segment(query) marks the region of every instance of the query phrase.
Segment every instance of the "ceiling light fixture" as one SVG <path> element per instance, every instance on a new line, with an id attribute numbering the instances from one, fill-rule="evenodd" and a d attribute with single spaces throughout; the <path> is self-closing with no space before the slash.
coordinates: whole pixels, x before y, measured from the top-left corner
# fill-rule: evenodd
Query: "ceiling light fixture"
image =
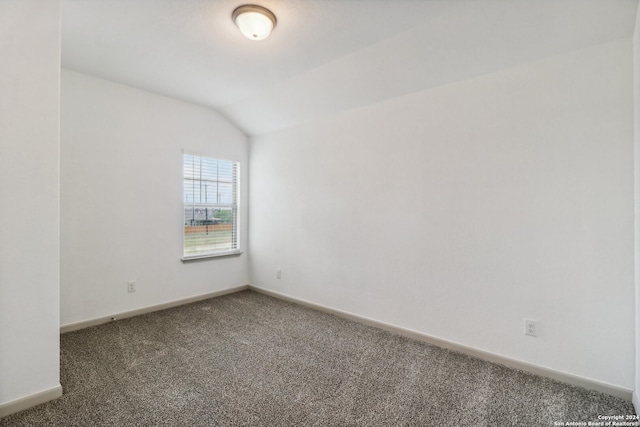
<path id="1" fill-rule="evenodd" d="M 269 10 L 263 7 L 255 5 L 242 5 L 234 10 L 232 14 L 232 19 L 239 28 L 243 35 L 252 40 L 262 40 L 268 37 L 275 26 L 277 21 L 275 15 Z"/>

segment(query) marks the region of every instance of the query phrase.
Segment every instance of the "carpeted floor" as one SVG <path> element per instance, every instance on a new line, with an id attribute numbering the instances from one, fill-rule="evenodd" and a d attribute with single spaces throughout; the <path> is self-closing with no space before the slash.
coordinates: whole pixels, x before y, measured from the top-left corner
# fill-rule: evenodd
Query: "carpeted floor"
<path id="1" fill-rule="evenodd" d="M 553 426 L 554 422 L 597 421 L 599 415 L 635 414 L 631 403 L 602 394 L 574 387 L 465 356 L 250 291 L 230 295 L 61 335 L 61 380 L 65 393 L 60 399 L 0 420 L 0 426 L 390 426 Z"/>

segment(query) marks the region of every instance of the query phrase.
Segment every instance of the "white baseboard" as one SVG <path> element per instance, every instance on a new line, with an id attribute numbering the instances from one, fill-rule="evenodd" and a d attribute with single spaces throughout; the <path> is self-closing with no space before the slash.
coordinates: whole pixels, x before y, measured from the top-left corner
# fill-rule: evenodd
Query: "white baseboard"
<path id="1" fill-rule="evenodd" d="M 225 289 L 178 300 L 137 309 L 99 317 L 83 321 L 65 324 L 60 326 L 60 334 L 99 325 L 113 321 L 131 317 L 152 312 L 166 309 L 207 299 L 237 292 L 249 289 L 249 285 L 242 285 L 236 287 Z"/>
<path id="2" fill-rule="evenodd" d="M 63 392 L 62 386 L 59 383 L 58 385 L 49 389 L 27 396 L 15 400 L 0 404 L 0 418 L 5 417 L 12 414 L 32 407 L 58 398 L 62 396 Z"/>
<path id="3" fill-rule="evenodd" d="M 538 375 L 572 385 L 600 392 L 631 401 L 633 391 L 628 389 L 596 380 L 559 371 L 521 361 L 432 336 L 416 331 L 333 308 L 318 304 L 252 285 L 249 285 L 249 289 L 280 299 L 298 304 L 384 330 L 413 339 L 481 359 L 487 361 Z M 636 412 L 639 408 L 635 399 Z"/>
<path id="4" fill-rule="evenodd" d="M 636 413 L 636 414 L 640 414 L 640 398 L 639 398 L 637 390 L 635 391 L 633 391 L 632 400 Z"/>

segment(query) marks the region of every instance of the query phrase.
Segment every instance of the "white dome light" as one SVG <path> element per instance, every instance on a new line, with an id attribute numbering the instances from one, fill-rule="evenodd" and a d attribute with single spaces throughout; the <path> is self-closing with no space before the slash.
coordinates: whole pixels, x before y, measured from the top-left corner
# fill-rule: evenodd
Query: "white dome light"
<path id="1" fill-rule="evenodd" d="M 275 26 L 277 21 L 275 15 L 270 11 L 263 7 L 255 5 L 244 5 L 237 8 L 233 11 L 232 18 L 244 36 L 252 40 L 262 40 L 268 37 Z"/>

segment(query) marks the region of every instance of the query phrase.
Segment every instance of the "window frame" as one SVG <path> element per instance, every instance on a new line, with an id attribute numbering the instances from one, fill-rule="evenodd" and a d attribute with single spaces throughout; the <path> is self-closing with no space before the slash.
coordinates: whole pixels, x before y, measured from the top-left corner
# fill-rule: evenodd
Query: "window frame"
<path id="1" fill-rule="evenodd" d="M 242 254 L 240 242 L 240 161 L 224 159 L 219 157 L 213 157 L 197 154 L 191 152 L 183 151 L 182 156 L 182 204 L 183 210 L 182 215 L 183 219 L 182 234 L 182 255 L 181 259 L 183 262 L 213 258 L 235 256 Z M 232 215 L 231 244 L 232 248 L 227 250 L 214 249 L 210 252 L 204 252 L 193 254 L 186 254 L 186 229 L 188 219 L 186 213 L 188 208 L 196 209 L 197 206 L 206 208 L 219 209 L 231 209 Z M 188 195 L 185 183 L 188 179 L 202 183 L 202 181 L 229 184 L 229 181 L 222 181 L 218 175 L 215 180 L 207 179 L 202 179 L 202 169 L 200 169 L 200 178 L 187 177 L 187 161 L 188 157 L 200 160 L 199 168 L 202 168 L 202 160 L 216 162 L 216 170 L 218 173 L 218 162 L 230 162 L 232 166 L 231 193 L 231 203 L 220 203 L 220 193 L 218 190 L 216 203 L 211 203 L 195 202 L 195 197 L 192 198 L 193 202 L 188 202 Z M 194 192 L 190 195 L 194 196 Z"/>

